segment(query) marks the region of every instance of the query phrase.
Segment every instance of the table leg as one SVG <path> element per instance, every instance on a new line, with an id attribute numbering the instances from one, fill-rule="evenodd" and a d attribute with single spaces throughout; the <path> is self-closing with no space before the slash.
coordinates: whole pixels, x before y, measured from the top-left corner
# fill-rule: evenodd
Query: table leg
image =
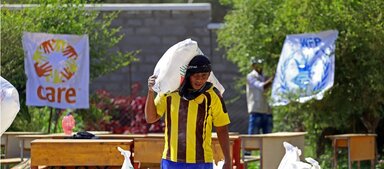
<path id="1" fill-rule="evenodd" d="M 233 151 L 232 149 L 233 153 L 233 166 L 237 166 L 235 167 L 240 168 L 240 152 L 241 154 L 240 148 L 241 142 L 240 138 L 234 140 Z"/>
<path id="2" fill-rule="evenodd" d="M 263 138 L 260 143 L 260 147 L 259 145 L 260 149 L 259 152 L 260 150 L 260 169 L 264 169 L 263 166 L 264 168 L 263 164 L 264 166 L 263 162 L 264 164 L 263 153 Z"/>
<path id="3" fill-rule="evenodd" d="M 357 165 L 358 169 L 361 169 L 360 165 L 360 161 L 357 161 Z"/>
<path id="4" fill-rule="evenodd" d="M 21 161 L 23 161 L 24 153 L 24 139 L 21 139 L 19 142 L 20 151 L 20 155 Z"/>
<path id="5" fill-rule="evenodd" d="M 5 144 L 4 153 L 4 157 L 7 158 L 7 154 L 8 144 L 8 135 L 5 135 Z M 4 137 L 4 134 L 3 135 Z"/>
<path id="6" fill-rule="evenodd" d="M 374 169 L 375 165 L 375 160 L 372 159 L 371 162 L 371 169 Z"/>
<path id="7" fill-rule="evenodd" d="M 333 154 L 333 164 L 332 168 L 337 169 L 337 139 L 333 139 L 333 151 L 334 149 Z"/>
<path id="8" fill-rule="evenodd" d="M 348 139 L 348 168 L 351 169 L 352 169 L 351 153 L 350 147 L 351 149 L 350 144 L 350 139 Z"/>

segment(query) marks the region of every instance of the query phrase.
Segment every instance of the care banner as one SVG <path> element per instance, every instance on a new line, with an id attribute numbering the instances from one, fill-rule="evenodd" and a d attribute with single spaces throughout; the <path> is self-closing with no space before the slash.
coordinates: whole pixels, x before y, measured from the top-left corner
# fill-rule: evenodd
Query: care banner
<path id="1" fill-rule="evenodd" d="M 87 35 L 78 36 L 76 35 L 64 35 L 40 33 L 34 33 L 24 32 L 22 40 L 25 56 L 25 72 L 27 76 L 26 95 L 26 104 L 32 106 L 48 106 L 58 108 L 89 108 L 89 41 Z"/>
<path id="2" fill-rule="evenodd" d="M 320 101 L 323 97 L 324 92 L 333 86 L 335 65 L 335 42 L 339 32 L 335 30 L 330 30 L 322 32 L 307 34 L 303 34 L 287 35 L 285 40 L 280 58 L 278 64 L 272 87 L 272 106 L 286 105 L 291 101 L 296 101 L 302 103 L 314 98 Z"/>

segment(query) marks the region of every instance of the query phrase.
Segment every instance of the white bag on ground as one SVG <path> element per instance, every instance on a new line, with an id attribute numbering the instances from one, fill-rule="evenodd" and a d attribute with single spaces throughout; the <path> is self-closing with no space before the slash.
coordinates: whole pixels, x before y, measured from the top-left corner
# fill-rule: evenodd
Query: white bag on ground
<path id="1" fill-rule="evenodd" d="M 301 150 L 287 142 L 283 142 L 286 152 L 284 156 L 279 165 L 278 169 L 321 169 L 321 168 L 318 163 L 318 162 L 311 158 L 306 158 L 306 161 L 312 164 L 311 166 L 310 164 L 300 161 Z"/>
<path id="2" fill-rule="evenodd" d="M 0 127 L 1 125 L 0 132 L 0 136 L 9 128 L 16 116 L 20 109 L 19 96 L 18 92 L 14 86 L 9 82 L 7 80 L 0 76 L 1 85 L 0 98 L 1 102 L 0 117 Z"/>
<path id="3" fill-rule="evenodd" d="M 190 39 L 185 40 L 180 42 L 174 45 L 168 49 L 160 59 L 156 65 L 154 71 L 154 75 L 157 75 L 157 78 L 153 87 L 153 90 L 161 94 L 169 93 L 174 91 L 178 89 L 180 85 L 184 78 L 188 64 L 194 56 L 203 54 L 198 47 L 197 42 Z M 210 82 L 219 90 L 222 95 L 226 89 L 222 86 L 219 82 L 212 71 L 208 80 Z"/>
<path id="4" fill-rule="evenodd" d="M 121 169 L 134 169 L 134 168 L 130 160 L 131 152 L 127 150 L 125 150 L 119 147 L 117 147 L 117 148 L 121 153 L 124 157 L 124 161 Z"/>
<path id="5" fill-rule="evenodd" d="M 224 165 L 224 160 L 220 160 L 222 161 L 218 161 L 216 166 L 215 160 L 214 162 L 213 160 L 213 169 L 222 169 Z"/>

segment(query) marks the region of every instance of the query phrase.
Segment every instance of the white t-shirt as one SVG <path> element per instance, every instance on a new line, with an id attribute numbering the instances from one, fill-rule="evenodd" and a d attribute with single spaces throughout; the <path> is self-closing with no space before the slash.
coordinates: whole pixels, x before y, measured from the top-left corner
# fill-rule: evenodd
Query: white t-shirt
<path id="1" fill-rule="evenodd" d="M 264 86 L 266 79 L 263 75 L 258 73 L 258 72 L 254 70 L 248 74 L 247 77 L 246 93 L 247 97 L 247 104 L 248 112 L 251 113 L 260 113 L 271 114 L 271 109 L 264 94 Z"/>

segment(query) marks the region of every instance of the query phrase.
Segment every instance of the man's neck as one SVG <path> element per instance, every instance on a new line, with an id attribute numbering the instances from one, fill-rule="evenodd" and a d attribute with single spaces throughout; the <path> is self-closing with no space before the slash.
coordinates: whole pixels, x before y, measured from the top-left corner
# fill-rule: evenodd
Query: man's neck
<path id="1" fill-rule="evenodd" d="M 257 73 L 261 75 L 262 74 L 262 70 L 254 69 Z"/>

